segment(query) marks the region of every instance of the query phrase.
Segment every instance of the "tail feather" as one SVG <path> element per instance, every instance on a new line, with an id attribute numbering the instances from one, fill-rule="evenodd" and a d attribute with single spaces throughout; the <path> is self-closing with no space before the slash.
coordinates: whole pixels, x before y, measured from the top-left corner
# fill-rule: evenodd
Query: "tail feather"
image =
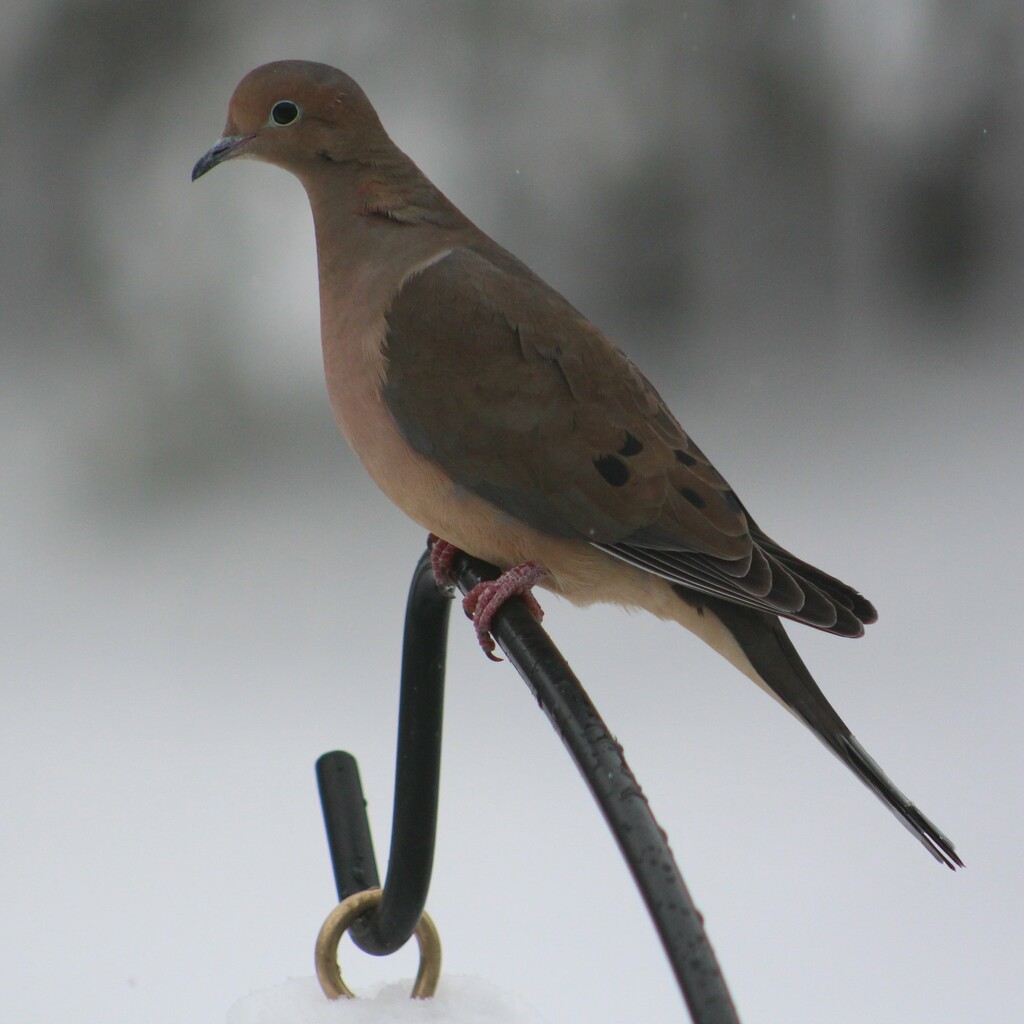
<path id="1" fill-rule="evenodd" d="M 964 866 L 951 841 L 895 786 L 876 762 L 851 733 L 838 739 L 844 749 L 836 753 L 890 808 L 894 814 L 909 831 L 916 836 L 935 859 L 952 869 Z"/>
<path id="2" fill-rule="evenodd" d="M 853 735 L 823 694 L 797 653 L 777 616 L 677 587 L 672 587 L 685 601 L 713 613 L 733 635 L 757 674 L 770 691 L 817 735 L 820 740 L 875 793 L 936 860 L 952 869 L 963 864 L 950 841 L 893 783 Z"/>

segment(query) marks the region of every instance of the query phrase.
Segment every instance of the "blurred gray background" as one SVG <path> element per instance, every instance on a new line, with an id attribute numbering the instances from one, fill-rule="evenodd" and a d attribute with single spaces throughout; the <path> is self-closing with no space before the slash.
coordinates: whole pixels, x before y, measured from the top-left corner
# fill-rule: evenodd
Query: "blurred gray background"
<path id="1" fill-rule="evenodd" d="M 1021 998 L 1020 624 L 1024 229 L 1024 10 L 1011 0 L 788 3 L 466 2 L 7 2 L 1 16 L 0 301 L 0 686 L 0 1003 L 10 1021 L 220 1021 L 235 998 L 312 972 L 312 941 L 334 897 L 311 768 L 321 751 L 345 747 L 360 757 L 380 856 L 387 850 L 400 627 L 406 583 L 424 538 L 370 485 L 334 427 L 321 380 L 312 224 L 301 187 L 277 170 L 243 161 L 190 185 L 191 164 L 217 139 L 236 80 L 264 60 L 299 57 L 340 65 L 362 84 L 394 138 L 473 219 L 557 286 L 637 360 L 770 534 L 868 593 L 882 613 L 865 640 L 849 644 L 794 626 L 794 640 L 852 728 L 903 789 L 955 839 L 969 867 L 954 877 L 932 863 L 895 821 L 799 726 L 688 634 L 608 608 L 580 612 L 547 598 L 548 624 L 625 746 L 700 904 L 744 1020 L 909 1021 L 1000 1020 Z M 626 870 L 559 743 L 512 669 L 485 664 L 462 617 L 454 615 L 441 819 L 431 910 L 445 940 L 446 968 L 516 990 L 553 1021 L 682 1020 L 682 1006 Z M 413 973 L 413 953 L 376 962 L 347 953 L 353 985 Z"/>

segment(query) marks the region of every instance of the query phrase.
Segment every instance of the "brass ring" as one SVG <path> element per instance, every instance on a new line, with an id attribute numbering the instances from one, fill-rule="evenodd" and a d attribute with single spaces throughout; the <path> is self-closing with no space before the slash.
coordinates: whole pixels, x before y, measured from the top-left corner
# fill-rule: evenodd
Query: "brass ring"
<path id="1" fill-rule="evenodd" d="M 343 935 L 357 918 L 380 904 L 383 894 L 381 888 L 373 888 L 351 895 L 333 909 L 324 922 L 317 937 L 315 952 L 316 973 L 321 987 L 328 999 L 355 998 L 354 994 L 343 981 L 338 960 L 338 946 Z M 439 981 L 441 965 L 441 947 L 438 931 L 428 914 L 424 911 L 415 929 L 420 952 L 420 963 L 411 994 L 412 998 L 430 998 L 435 994 Z"/>

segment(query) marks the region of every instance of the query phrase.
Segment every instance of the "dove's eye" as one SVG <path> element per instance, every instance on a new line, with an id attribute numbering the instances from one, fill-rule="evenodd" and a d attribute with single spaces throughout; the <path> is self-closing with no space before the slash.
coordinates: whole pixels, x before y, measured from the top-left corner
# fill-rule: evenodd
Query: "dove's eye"
<path id="1" fill-rule="evenodd" d="M 281 126 L 285 126 L 290 124 L 297 120 L 300 114 L 300 108 L 292 101 L 283 100 L 275 103 L 271 110 L 271 121 L 275 124 Z"/>

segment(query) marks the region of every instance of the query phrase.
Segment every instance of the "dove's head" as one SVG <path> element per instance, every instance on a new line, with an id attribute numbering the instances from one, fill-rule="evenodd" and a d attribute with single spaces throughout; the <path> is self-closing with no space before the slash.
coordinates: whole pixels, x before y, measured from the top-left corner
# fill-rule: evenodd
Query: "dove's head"
<path id="1" fill-rule="evenodd" d="M 305 61 L 280 61 L 258 67 L 243 78 L 231 98 L 226 126 L 221 139 L 195 164 L 192 174 L 193 181 L 227 159 L 244 156 L 278 165 L 303 177 L 318 166 L 370 156 L 376 146 L 389 141 L 371 104 L 359 86 L 349 76 L 331 66 Z"/>

